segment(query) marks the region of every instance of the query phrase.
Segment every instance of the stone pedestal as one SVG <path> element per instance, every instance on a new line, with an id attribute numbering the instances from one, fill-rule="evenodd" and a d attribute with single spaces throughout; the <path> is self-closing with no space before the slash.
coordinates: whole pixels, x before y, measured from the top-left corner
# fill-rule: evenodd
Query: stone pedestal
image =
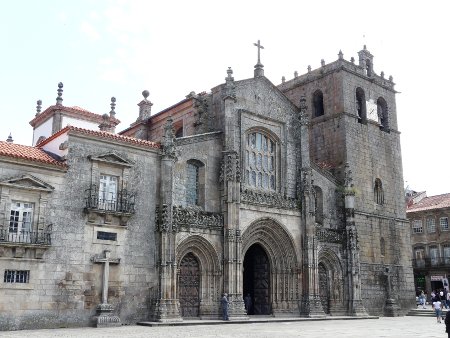
<path id="1" fill-rule="evenodd" d="M 314 318 L 318 318 L 325 317 L 326 315 L 323 309 L 323 308 L 320 297 L 319 296 L 309 295 L 305 295 L 302 300 L 301 303 L 301 316 L 305 317 Z"/>
<path id="2" fill-rule="evenodd" d="M 112 327 L 121 326 L 121 322 L 119 317 L 115 315 L 112 314 L 112 313 L 114 309 L 112 305 L 106 303 L 104 303 L 97 305 L 97 316 L 93 317 L 96 323 L 96 328 Z"/>
<path id="3" fill-rule="evenodd" d="M 239 295 L 232 296 L 234 295 L 229 296 L 229 300 L 230 300 L 228 312 L 229 319 L 230 321 L 237 320 L 249 320 L 249 318 L 246 312 L 244 302 L 241 295 L 237 294 Z"/>

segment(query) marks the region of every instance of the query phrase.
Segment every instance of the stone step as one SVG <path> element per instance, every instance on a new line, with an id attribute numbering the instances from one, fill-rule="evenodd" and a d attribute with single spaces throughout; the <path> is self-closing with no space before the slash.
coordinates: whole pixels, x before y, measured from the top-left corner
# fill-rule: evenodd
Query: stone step
<path id="1" fill-rule="evenodd" d="M 425 309 L 420 308 L 412 309 L 405 315 L 408 316 L 418 316 L 435 317 L 435 313 L 433 309 L 430 307 L 428 307 Z M 442 311 L 442 317 L 445 317 L 447 311 L 448 310 L 444 309 Z"/>

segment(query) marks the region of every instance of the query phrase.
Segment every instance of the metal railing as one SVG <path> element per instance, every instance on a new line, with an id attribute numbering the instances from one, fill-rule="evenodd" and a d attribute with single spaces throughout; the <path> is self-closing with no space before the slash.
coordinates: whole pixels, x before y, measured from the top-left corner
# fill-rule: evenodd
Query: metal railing
<path id="1" fill-rule="evenodd" d="M 125 189 L 118 192 L 116 198 L 108 199 L 104 199 L 99 197 L 99 191 L 97 185 L 92 185 L 90 188 L 86 189 L 86 209 L 91 210 L 99 210 L 113 212 L 126 213 L 131 214 L 135 212 L 135 194 L 129 192 Z"/>
<path id="2" fill-rule="evenodd" d="M 9 228 L 0 229 L 0 243 L 16 243 L 20 244 L 51 245 L 51 231 L 18 231 L 16 232 L 12 231 L 11 232 Z"/>
<path id="3" fill-rule="evenodd" d="M 413 262 L 413 268 L 419 268 L 440 267 L 450 267 L 450 257 L 437 257 L 435 258 L 434 258 L 413 259 L 412 264 Z"/>

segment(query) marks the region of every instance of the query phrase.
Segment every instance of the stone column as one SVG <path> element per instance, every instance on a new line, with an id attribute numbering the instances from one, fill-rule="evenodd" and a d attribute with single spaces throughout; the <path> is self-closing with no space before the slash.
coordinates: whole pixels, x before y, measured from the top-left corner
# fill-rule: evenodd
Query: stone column
<path id="1" fill-rule="evenodd" d="M 175 322 L 182 321 L 180 314 L 180 307 L 176 292 L 177 288 L 177 267 L 175 255 L 175 248 L 176 228 L 172 226 L 173 214 L 173 177 L 174 165 L 176 161 L 176 150 L 174 142 L 174 134 L 173 130 L 172 119 L 169 117 L 165 126 L 165 130 L 161 161 L 161 173 L 163 173 L 161 178 L 160 199 L 160 204 L 158 212 L 159 256 L 159 288 L 154 311 L 153 317 L 156 321 L 165 322 Z"/>
<path id="2" fill-rule="evenodd" d="M 356 316 L 366 316 L 368 315 L 362 303 L 361 294 L 360 266 L 359 253 L 359 245 L 356 225 L 354 219 L 355 191 L 352 183 L 352 173 L 347 162 L 345 169 L 345 176 L 344 193 L 346 217 L 346 237 L 347 241 L 346 243 L 347 259 L 348 261 L 347 266 L 349 294 L 349 315 Z"/>
<path id="3" fill-rule="evenodd" d="M 387 298 L 385 304 L 384 311 L 384 315 L 389 317 L 400 316 L 401 314 L 400 312 L 401 308 L 397 302 L 397 301 L 394 294 L 393 295 L 392 280 L 392 273 L 390 267 L 386 266 L 383 273 L 385 277 L 386 284 Z"/>
<path id="4" fill-rule="evenodd" d="M 239 147 L 239 141 L 236 137 L 236 130 L 237 118 L 235 110 L 236 97 L 234 79 L 230 67 L 227 72 L 226 82 L 223 95 L 225 119 L 225 133 L 223 158 L 220 179 L 222 184 L 222 188 L 224 204 L 224 241 L 223 245 L 224 249 L 223 253 L 224 257 L 223 263 L 224 279 L 223 292 L 228 293 L 230 302 L 229 307 L 229 320 L 248 319 L 245 309 L 242 292 L 242 269 L 241 232 L 239 228 L 240 220 L 240 193 L 241 175 L 240 160 L 238 151 Z"/>
<path id="5" fill-rule="evenodd" d="M 104 327 L 121 326 L 120 318 L 117 316 L 112 314 L 114 307 L 110 304 L 108 302 L 109 276 L 109 264 L 119 264 L 121 259 L 112 259 L 110 256 L 110 250 L 104 250 L 104 257 L 98 256 L 94 256 L 92 260 L 94 263 L 98 263 L 103 264 L 102 293 L 102 303 L 97 306 L 97 314 L 94 318 L 97 327 Z"/>

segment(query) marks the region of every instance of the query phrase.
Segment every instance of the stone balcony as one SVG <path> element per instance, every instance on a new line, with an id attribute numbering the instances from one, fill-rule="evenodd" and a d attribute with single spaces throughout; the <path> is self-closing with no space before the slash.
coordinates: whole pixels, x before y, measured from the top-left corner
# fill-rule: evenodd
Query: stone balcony
<path id="1" fill-rule="evenodd" d="M 7 226 L 0 227 L 0 257 L 29 258 L 41 259 L 46 249 L 48 249 L 51 245 L 51 233 L 52 225 L 50 224 L 44 227 L 38 226 L 38 229 L 44 228 L 46 230 L 28 231 L 13 231 Z"/>

